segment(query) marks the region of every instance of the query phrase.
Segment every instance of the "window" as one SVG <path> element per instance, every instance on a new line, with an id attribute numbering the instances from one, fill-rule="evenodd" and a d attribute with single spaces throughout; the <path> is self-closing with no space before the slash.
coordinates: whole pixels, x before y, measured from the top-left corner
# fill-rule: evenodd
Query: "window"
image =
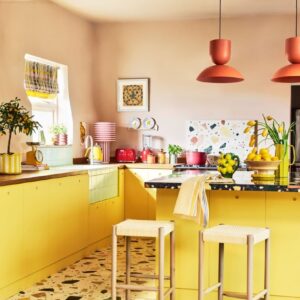
<path id="1" fill-rule="evenodd" d="M 68 67 L 64 65 L 27 54 L 25 56 L 25 89 L 32 106 L 32 114 L 34 115 L 34 119 L 40 123 L 45 136 L 46 144 L 52 144 L 52 139 L 50 129 L 54 124 L 64 124 L 68 130 L 68 140 L 69 144 L 72 144 L 73 138 L 73 124 L 71 108 L 68 89 Z M 39 141 L 40 132 L 36 132 L 33 136 L 33 141 Z"/>

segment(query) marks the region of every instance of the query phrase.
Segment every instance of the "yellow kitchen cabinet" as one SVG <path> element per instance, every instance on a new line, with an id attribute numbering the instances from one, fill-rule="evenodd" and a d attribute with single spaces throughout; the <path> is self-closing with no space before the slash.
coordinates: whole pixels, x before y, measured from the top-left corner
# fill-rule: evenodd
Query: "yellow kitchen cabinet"
<path id="1" fill-rule="evenodd" d="M 0 288 L 4 287 L 13 282 L 23 277 L 25 273 L 25 269 L 22 249 L 23 243 L 23 199 L 21 189 L 21 185 L 16 186 L 0 187 Z"/>
<path id="2" fill-rule="evenodd" d="M 118 196 L 113 198 L 101 201 L 96 202 L 89 205 L 89 245 L 111 235 L 112 229 L 112 225 L 121 222 L 124 218 L 124 169 L 118 171 Z"/>
<path id="3" fill-rule="evenodd" d="M 140 219 L 156 219 L 156 196 L 157 192 L 156 189 L 144 187 L 144 182 L 152 179 L 157 178 L 171 174 L 173 170 L 165 169 L 126 169 L 125 172 L 125 190 L 124 194 L 125 200 L 125 218 Z"/>
<path id="4" fill-rule="evenodd" d="M 248 226 L 266 227 L 265 216 L 266 209 L 265 206 L 265 192 L 241 191 L 209 191 L 210 199 L 209 205 L 210 211 L 210 218 L 209 227 L 221 224 Z M 247 250 L 246 246 L 234 245 L 225 244 L 224 272 L 224 290 L 240 292 L 245 292 L 247 279 L 246 276 Z M 254 249 L 254 290 L 259 291 L 263 289 L 264 275 L 264 243 L 258 243 Z M 209 264 L 210 271 L 209 276 L 211 285 L 217 281 L 218 248 L 216 243 L 209 243 L 209 260 L 205 262 Z"/>
<path id="5" fill-rule="evenodd" d="M 288 296 L 293 298 L 300 297 L 299 275 L 300 267 L 300 259 L 299 261 L 300 247 L 299 235 L 300 229 L 300 193 L 278 193 L 266 192 L 266 224 L 271 230 L 271 275 L 271 294 L 281 296 Z"/>
<path id="6" fill-rule="evenodd" d="M 48 264 L 50 250 L 49 237 L 48 233 L 49 229 L 48 202 L 51 201 L 51 190 L 49 191 L 49 183 L 46 181 L 29 183 L 22 185 L 23 189 L 24 204 L 23 217 L 23 227 L 24 247 L 23 245 L 24 260 L 26 263 L 26 273 L 30 274 L 40 269 Z"/>

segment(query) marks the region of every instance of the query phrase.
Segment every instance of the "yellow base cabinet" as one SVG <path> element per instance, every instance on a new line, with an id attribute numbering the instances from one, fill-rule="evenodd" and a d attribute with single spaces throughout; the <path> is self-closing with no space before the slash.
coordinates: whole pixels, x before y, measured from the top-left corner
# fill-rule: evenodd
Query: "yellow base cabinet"
<path id="1" fill-rule="evenodd" d="M 270 295 L 270 300 L 291 300 L 300 299 L 300 289 L 299 280 L 300 262 L 299 258 L 300 248 L 299 234 L 300 230 L 300 193 L 225 191 L 208 191 L 210 214 L 209 227 L 222 223 L 226 224 L 265 227 L 269 227 L 271 231 Z M 164 220 L 175 219 L 176 245 L 176 287 L 178 291 L 176 299 L 182 299 L 197 300 L 198 259 L 198 232 L 201 226 L 195 222 L 173 216 L 173 210 L 179 190 L 163 189 L 157 189 L 157 207 L 156 218 Z M 232 245 L 225 244 L 224 289 L 239 292 L 246 292 L 246 246 Z M 205 247 L 205 286 L 211 286 L 217 282 L 217 272 L 218 252 L 216 243 L 207 243 Z M 254 292 L 262 290 L 264 281 L 264 242 L 255 246 L 254 259 Z M 212 294 L 208 299 L 217 299 L 216 294 Z M 168 259 L 165 266 L 168 274 Z"/>
<path id="2" fill-rule="evenodd" d="M 171 174 L 173 170 L 167 169 L 125 169 L 125 189 L 124 193 L 125 201 L 125 218 L 140 219 L 156 219 L 156 200 L 157 190 L 153 188 L 144 188 L 144 182 L 152 179 L 157 178 Z"/>
<path id="3" fill-rule="evenodd" d="M 23 245 L 23 223 L 22 219 L 23 211 L 23 200 L 20 186 L 9 186 L 0 188 L 0 289 L 17 280 L 25 276 L 24 256 L 21 250 Z"/>

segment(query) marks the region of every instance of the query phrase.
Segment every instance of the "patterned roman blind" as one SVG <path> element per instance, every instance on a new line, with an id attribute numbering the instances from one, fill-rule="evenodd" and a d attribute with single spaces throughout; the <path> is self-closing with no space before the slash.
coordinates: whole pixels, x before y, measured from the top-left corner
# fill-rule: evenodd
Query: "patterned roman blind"
<path id="1" fill-rule="evenodd" d="M 25 81 L 24 79 L 26 94 L 29 96 L 42 98 L 47 99 L 52 99 L 56 97 L 59 91 L 57 79 L 57 75 L 58 67 L 53 66 L 32 61 L 25 60 Z"/>

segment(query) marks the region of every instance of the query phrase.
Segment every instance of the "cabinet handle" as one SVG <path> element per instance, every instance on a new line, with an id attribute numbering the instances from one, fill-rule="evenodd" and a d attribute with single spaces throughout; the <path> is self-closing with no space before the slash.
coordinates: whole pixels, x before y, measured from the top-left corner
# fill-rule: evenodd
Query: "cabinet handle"
<path id="1" fill-rule="evenodd" d="M 80 183 L 81 181 L 79 178 L 78 182 Z"/>
<path id="2" fill-rule="evenodd" d="M 239 196 L 237 195 L 236 194 L 235 199 L 239 199 Z"/>
<path id="3" fill-rule="evenodd" d="M 297 198 L 295 197 L 292 198 L 293 201 L 297 201 Z"/>
<path id="4" fill-rule="evenodd" d="M 36 186 L 35 189 L 38 190 L 38 186 Z"/>
<path id="5" fill-rule="evenodd" d="M 9 190 L 7 193 L 8 197 L 10 194 Z"/>

